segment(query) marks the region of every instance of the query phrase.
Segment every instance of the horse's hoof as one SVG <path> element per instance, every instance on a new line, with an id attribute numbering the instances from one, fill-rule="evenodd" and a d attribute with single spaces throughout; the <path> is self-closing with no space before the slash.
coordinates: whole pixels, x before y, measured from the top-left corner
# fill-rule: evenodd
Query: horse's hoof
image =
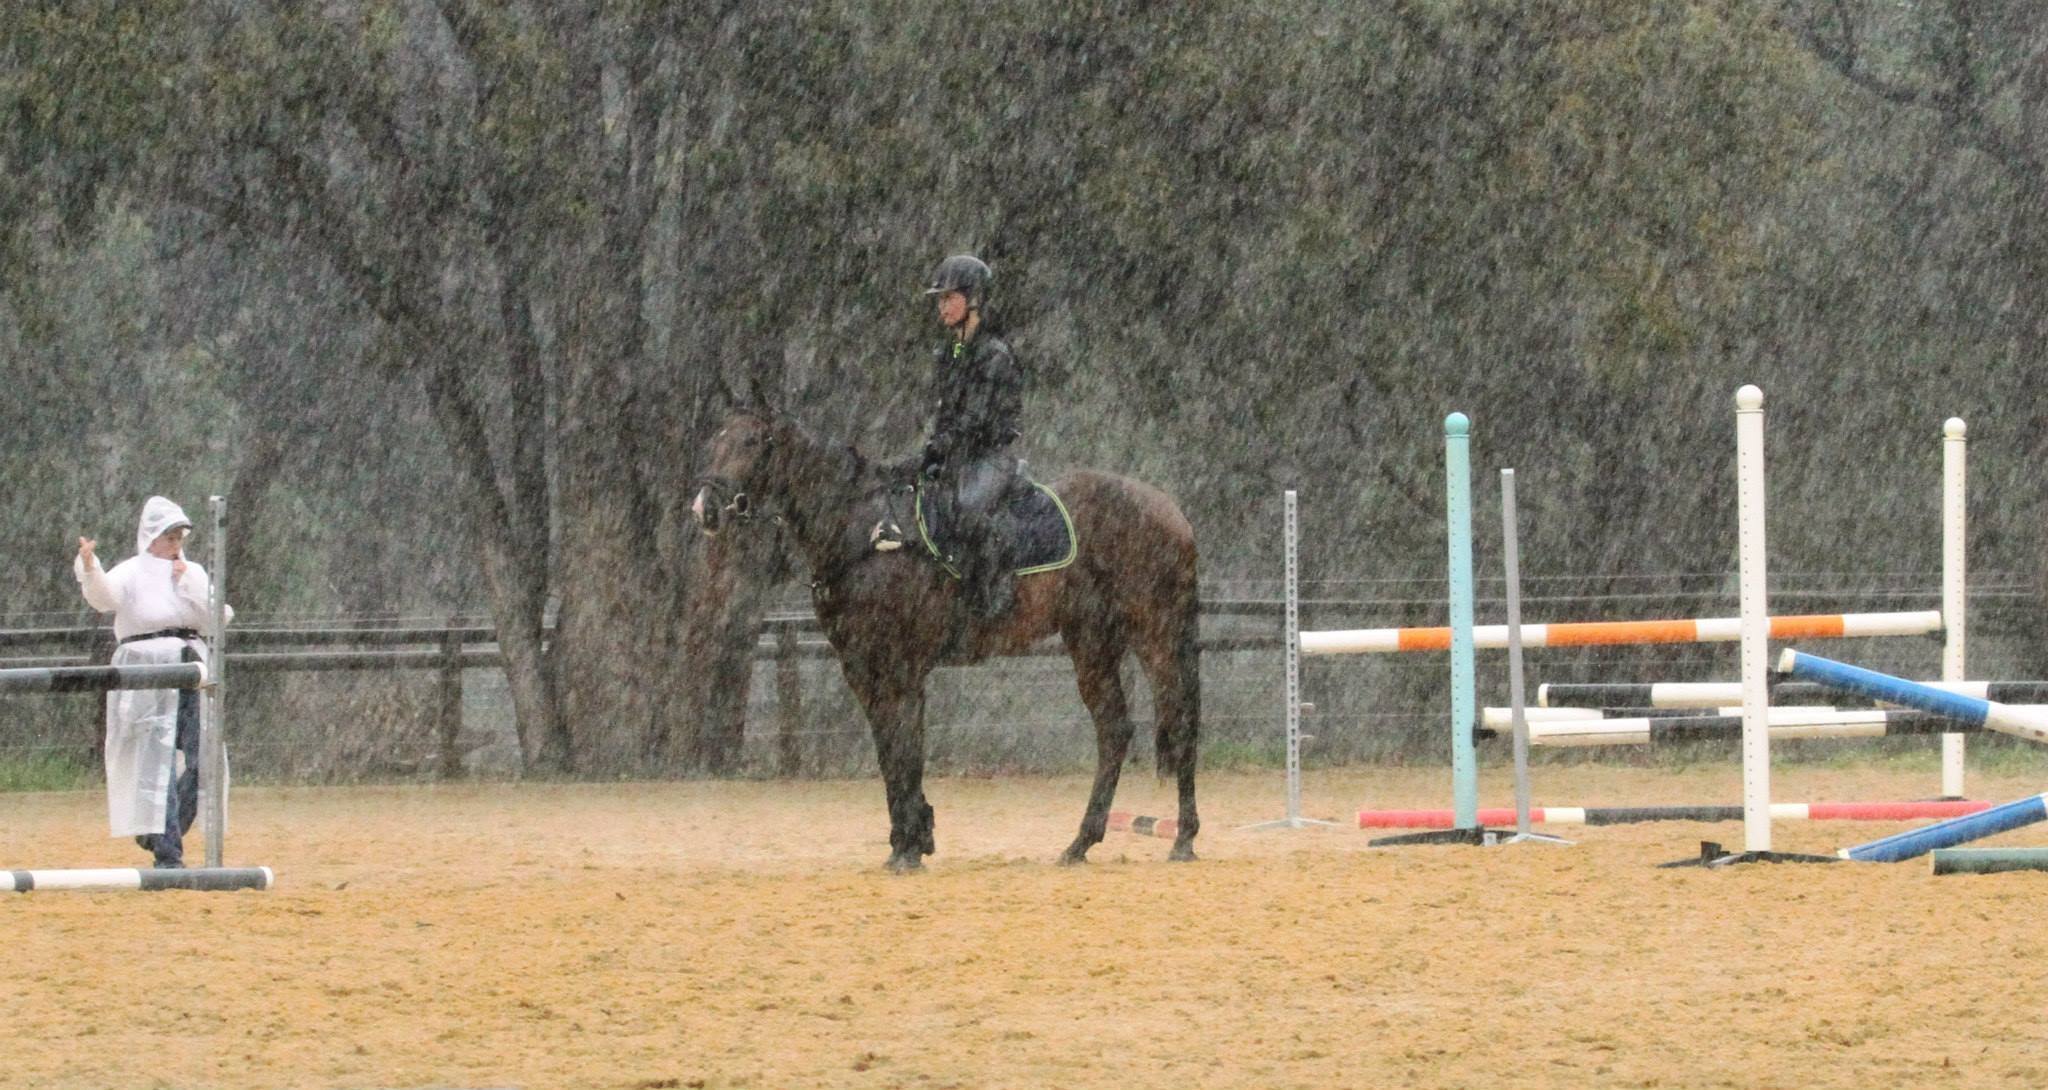
<path id="1" fill-rule="evenodd" d="M 1060 866 L 1071 866 L 1084 865 L 1088 862 L 1085 850 L 1076 851 L 1071 849 L 1062 853 L 1058 860 Z"/>
<path id="2" fill-rule="evenodd" d="M 885 869 L 894 874 L 909 874 L 923 871 L 923 865 L 919 856 L 914 854 L 909 855 L 892 856 L 885 865 Z"/>
<path id="3" fill-rule="evenodd" d="M 1197 857 L 1191 846 L 1176 846 L 1169 853 L 1169 862 L 1191 862 L 1196 861 Z"/>

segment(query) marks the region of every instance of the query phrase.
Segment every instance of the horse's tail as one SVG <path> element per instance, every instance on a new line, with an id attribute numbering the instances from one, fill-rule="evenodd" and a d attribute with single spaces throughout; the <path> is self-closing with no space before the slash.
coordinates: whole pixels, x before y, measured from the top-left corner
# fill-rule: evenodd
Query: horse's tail
<path id="1" fill-rule="evenodd" d="M 1172 635 L 1172 675 L 1165 685 L 1155 685 L 1155 749 L 1158 773 L 1163 776 L 1193 771 L 1198 749 L 1201 694 L 1200 676 L 1199 617 L 1200 612 L 1198 587 L 1191 578 L 1187 586 L 1179 590 L 1177 606 L 1171 620 L 1177 630 Z"/>

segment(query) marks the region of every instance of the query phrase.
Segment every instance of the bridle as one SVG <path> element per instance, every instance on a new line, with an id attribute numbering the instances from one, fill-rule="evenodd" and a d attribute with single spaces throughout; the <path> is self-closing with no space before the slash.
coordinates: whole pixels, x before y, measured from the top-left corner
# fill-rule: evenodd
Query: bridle
<path id="1" fill-rule="evenodd" d="M 707 491 L 720 518 L 728 518 L 737 523 L 749 522 L 758 517 L 748 494 L 732 479 L 717 475 L 704 475 L 692 481 L 693 490 Z"/>

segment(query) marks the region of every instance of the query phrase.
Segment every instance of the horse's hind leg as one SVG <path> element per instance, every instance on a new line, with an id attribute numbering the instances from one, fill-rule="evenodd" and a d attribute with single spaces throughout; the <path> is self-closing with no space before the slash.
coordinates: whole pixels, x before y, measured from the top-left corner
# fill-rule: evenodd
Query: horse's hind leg
<path id="1" fill-rule="evenodd" d="M 1155 713 L 1159 773 L 1173 775 L 1177 780 L 1179 803 L 1176 838 L 1168 858 L 1174 861 L 1191 861 L 1196 858 L 1192 845 L 1200 825 L 1195 798 L 1195 776 L 1197 763 L 1200 709 L 1200 652 L 1196 639 L 1194 610 L 1188 609 L 1182 623 L 1140 641 L 1136 651 L 1151 687 Z"/>
<path id="2" fill-rule="evenodd" d="M 1078 835 L 1059 860 L 1065 865 L 1085 862 L 1087 851 L 1104 838 L 1110 808 L 1134 732 L 1120 670 L 1124 649 L 1120 641 L 1070 630 L 1064 634 L 1075 666 L 1080 694 L 1095 723 L 1098 743 L 1098 769 Z"/>

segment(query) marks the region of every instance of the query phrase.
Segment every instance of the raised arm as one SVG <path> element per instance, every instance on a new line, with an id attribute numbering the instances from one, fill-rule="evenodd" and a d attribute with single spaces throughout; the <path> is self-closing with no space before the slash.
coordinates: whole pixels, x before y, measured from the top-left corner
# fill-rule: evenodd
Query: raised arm
<path id="1" fill-rule="evenodd" d="M 80 585 L 81 593 L 88 605 L 99 612 L 114 612 L 119 602 L 118 592 L 97 560 L 94 540 L 80 536 L 78 552 L 74 560 L 74 574 Z"/>

